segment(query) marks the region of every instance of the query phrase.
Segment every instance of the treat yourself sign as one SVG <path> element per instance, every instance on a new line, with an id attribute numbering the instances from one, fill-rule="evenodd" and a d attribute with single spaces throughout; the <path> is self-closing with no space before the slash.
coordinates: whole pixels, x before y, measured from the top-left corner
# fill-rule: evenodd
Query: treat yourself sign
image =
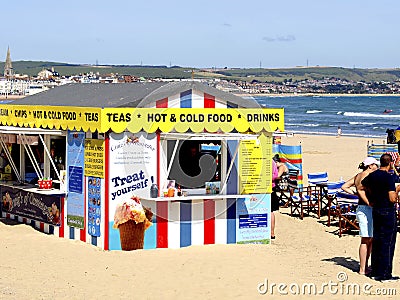
<path id="1" fill-rule="evenodd" d="M 118 230 L 113 228 L 114 213 L 118 203 L 124 200 L 128 199 L 134 195 L 140 198 L 144 197 L 148 198 L 150 194 L 151 180 L 152 175 L 156 179 L 157 159 L 157 139 L 155 134 L 141 133 L 134 134 L 127 132 L 121 133 L 110 133 L 109 151 L 110 155 L 109 164 L 109 197 L 110 201 L 109 214 L 109 230 L 110 234 L 109 245 L 110 250 L 116 250 L 120 249 L 120 242 Z"/>

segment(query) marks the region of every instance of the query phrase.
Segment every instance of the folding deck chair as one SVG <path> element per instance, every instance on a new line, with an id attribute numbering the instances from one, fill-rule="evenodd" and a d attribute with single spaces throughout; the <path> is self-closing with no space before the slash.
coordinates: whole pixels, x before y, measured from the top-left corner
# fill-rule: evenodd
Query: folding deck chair
<path id="1" fill-rule="evenodd" d="M 308 212 L 312 212 L 316 213 L 319 219 L 321 215 L 321 198 L 323 194 L 324 189 L 328 180 L 328 176 L 327 172 L 316 172 L 314 173 L 307 173 L 309 187 L 308 185 L 306 191 L 310 198 L 311 199 L 307 202 L 308 206 L 307 208 Z"/>
<path id="2" fill-rule="evenodd" d="M 321 211 L 322 213 L 326 213 L 328 217 L 328 220 L 327 225 L 330 226 L 331 208 L 331 206 L 333 202 L 336 198 L 338 192 L 342 192 L 341 186 L 343 185 L 344 181 L 339 181 L 335 182 L 327 182 L 325 187 L 320 188 L 321 195 L 320 199 Z"/>
<path id="3" fill-rule="evenodd" d="M 317 172 L 313 173 L 309 173 L 307 174 L 308 180 L 308 184 L 311 185 L 319 185 L 328 182 L 328 176 L 327 172 Z"/>
<path id="4" fill-rule="evenodd" d="M 338 223 L 339 227 L 338 232 L 339 237 L 341 237 L 343 233 L 347 232 L 353 229 L 355 230 L 359 230 L 359 226 L 356 217 L 356 211 L 358 204 L 358 196 L 354 195 L 343 192 L 338 192 L 336 195 L 336 203 L 331 206 L 331 209 L 334 210 L 334 214 L 338 217 Z"/>
<path id="5" fill-rule="evenodd" d="M 310 215 L 311 213 L 315 213 L 319 219 L 320 215 L 320 210 L 319 191 L 316 186 L 309 186 L 305 187 L 295 188 L 290 188 L 290 194 L 289 203 L 291 210 L 290 215 L 292 216 L 298 214 L 301 220 L 304 218 L 304 214 Z"/>
<path id="6" fill-rule="evenodd" d="M 281 180 L 279 181 L 277 185 L 279 189 L 278 192 L 279 202 L 281 207 L 288 207 L 290 203 L 289 198 L 290 200 L 290 189 L 296 189 L 298 186 L 298 180 L 299 170 L 297 169 L 289 169 L 289 171 L 287 175 L 283 176 Z"/>

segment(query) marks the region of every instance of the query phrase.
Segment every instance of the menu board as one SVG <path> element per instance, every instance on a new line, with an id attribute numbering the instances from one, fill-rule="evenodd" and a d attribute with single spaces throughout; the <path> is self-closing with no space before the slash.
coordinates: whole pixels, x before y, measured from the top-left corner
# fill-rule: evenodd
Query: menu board
<path id="1" fill-rule="evenodd" d="M 239 188 L 240 194 L 255 194 L 270 193 L 272 189 L 272 144 L 272 135 L 260 135 L 258 139 L 245 140 L 241 141 L 239 151 L 240 176 L 239 177 Z"/>
<path id="2" fill-rule="evenodd" d="M 88 196 L 87 194 L 88 200 L 88 227 L 87 225 L 88 234 L 98 237 L 100 236 L 101 210 L 101 179 L 94 177 L 88 177 Z"/>
<path id="3" fill-rule="evenodd" d="M 84 155 L 85 163 L 85 169 L 84 167 L 85 176 L 92 176 L 102 178 L 104 178 L 104 168 L 105 162 L 104 151 L 104 147 L 105 141 L 96 139 L 85 139 L 85 151 Z"/>
<path id="4" fill-rule="evenodd" d="M 270 216 L 271 212 L 270 201 L 270 194 L 256 194 L 237 199 L 236 216 L 236 239 L 238 244 L 252 243 L 263 244 L 269 244 L 271 236 L 270 226 L 271 226 Z"/>
<path id="5" fill-rule="evenodd" d="M 67 224 L 72 227 L 83 229 L 84 227 L 84 216 L 85 212 L 84 205 L 83 181 L 84 177 L 83 171 L 84 167 L 84 144 L 85 134 L 84 132 L 68 131 L 67 138 L 67 164 L 68 166 L 67 171 L 68 185 L 67 206 Z"/>

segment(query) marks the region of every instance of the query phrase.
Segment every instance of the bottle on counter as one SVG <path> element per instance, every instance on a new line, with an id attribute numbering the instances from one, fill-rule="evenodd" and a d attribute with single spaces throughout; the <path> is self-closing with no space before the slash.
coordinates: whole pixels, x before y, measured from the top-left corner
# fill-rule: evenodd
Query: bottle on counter
<path id="1" fill-rule="evenodd" d="M 178 185 L 177 194 L 177 196 L 180 196 L 178 197 L 182 196 L 182 193 L 180 185 Z"/>
<path id="2" fill-rule="evenodd" d="M 154 182 L 154 178 L 155 177 L 151 176 L 151 180 L 152 184 L 150 188 L 150 197 L 153 198 L 157 198 L 158 196 L 158 187 L 156 183 Z"/>

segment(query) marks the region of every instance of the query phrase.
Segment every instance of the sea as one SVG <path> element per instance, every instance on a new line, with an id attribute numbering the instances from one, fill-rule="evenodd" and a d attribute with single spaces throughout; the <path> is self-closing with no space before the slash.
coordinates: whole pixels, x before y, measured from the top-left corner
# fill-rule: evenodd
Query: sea
<path id="1" fill-rule="evenodd" d="M 387 137 L 386 130 L 391 129 L 396 130 L 400 125 L 400 96 L 327 96 L 282 96 L 277 97 L 263 96 L 253 96 L 254 99 L 263 106 L 275 108 L 284 108 L 285 128 L 285 132 L 312 134 L 337 135 L 339 125 L 343 135 L 361 137 Z"/>

